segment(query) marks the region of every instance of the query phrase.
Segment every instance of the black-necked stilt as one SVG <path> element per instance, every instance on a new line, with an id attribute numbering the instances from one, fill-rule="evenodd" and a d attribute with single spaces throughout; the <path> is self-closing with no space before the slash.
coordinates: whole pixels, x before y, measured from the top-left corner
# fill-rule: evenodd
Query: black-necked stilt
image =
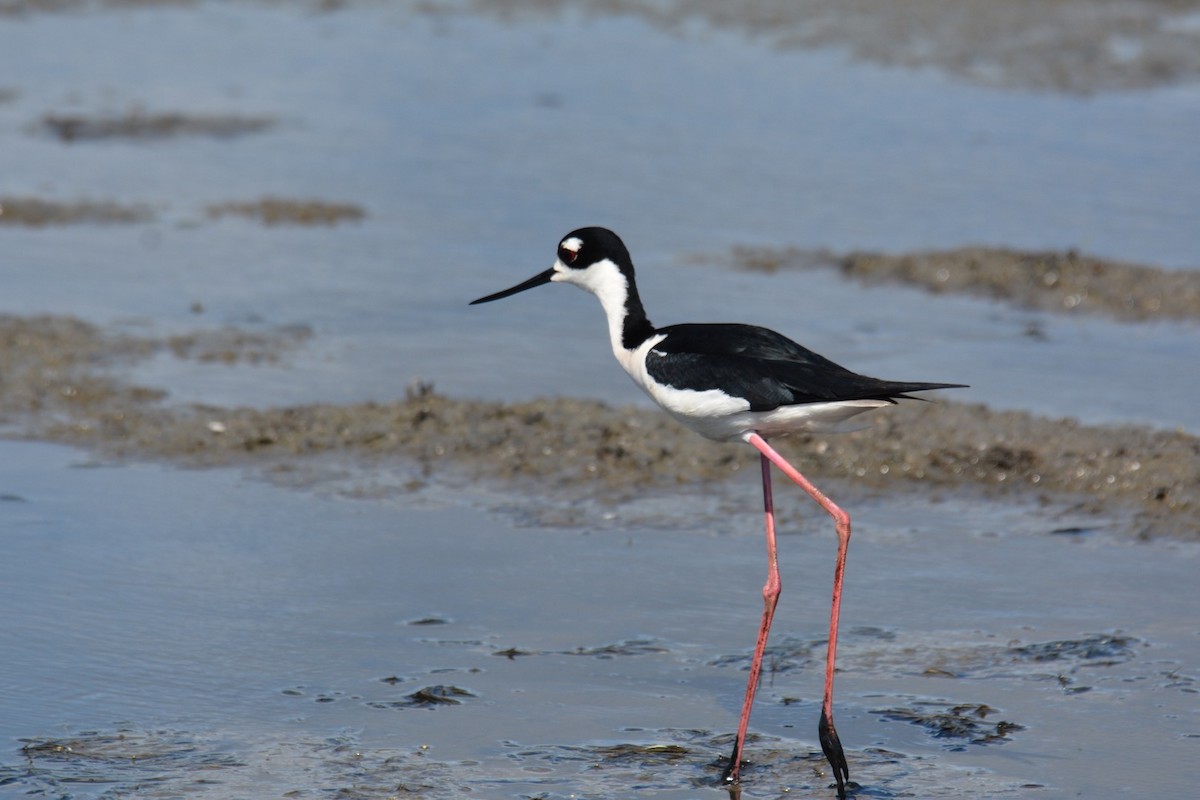
<path id="1" fill-rule="evenodd" d="M 745 324 L 680 324 L 657 329 L 648 319 L 638 293 L 632 261 L 623 241 L 609 229 L 590 227 L 573 231 L 559 243 L 556 261 L 549 269 L 512 288 L 474 300 L 471 305 L 498 300 L 549 282 L 570 283 L 592 292 L 600 301 L 607 317 L 612 348 L 618 362 L 639 386 L 672 417 L 703 436 L 720 441 L 745 441 L 760 451 L 769 573 L 763 590 L 764 608 L 734 747 L 722 780 L 732 784 L 739 780 L 741 756 L 768 635 L 780 591 L 770 472 L 772 463 L 811 496 L 834 520 L 838 538 L 822 712 L 818 730 L 822 749 L 835 774 L 839 798 L 844 798 L 848 767 L 832 716 L 832 692 L 844 566 L 850 533 L 850 516 L 821 492 L 767 443 L 767 437 L 793 433 L 829 430 L 857 414 L 893 404 L 913 392 L 964 386 L 959 384 L 887 381 L 856 374 L 771 330 Z"/>

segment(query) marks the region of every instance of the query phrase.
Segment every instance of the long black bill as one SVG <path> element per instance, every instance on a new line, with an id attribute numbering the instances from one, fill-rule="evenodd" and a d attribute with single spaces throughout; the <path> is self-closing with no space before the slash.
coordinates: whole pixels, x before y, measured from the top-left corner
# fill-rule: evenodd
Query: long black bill
<path id="1" fill-rule="evenodd" d="M 505 290 L 471 301 L 470 305 L 485 303 L 505 298 L 521 292 L 550 282 L 555 270 L 551 268 L 517 285 Z"/>

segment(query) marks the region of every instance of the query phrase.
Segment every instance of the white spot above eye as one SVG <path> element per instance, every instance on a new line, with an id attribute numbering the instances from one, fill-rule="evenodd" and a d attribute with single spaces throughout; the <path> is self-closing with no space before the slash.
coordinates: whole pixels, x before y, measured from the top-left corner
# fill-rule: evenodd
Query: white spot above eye
<path id="1" fill-rule="evenodd" d="M 574 253 L 578 253 L 581 248 L 583 243 L 581 239 L 577 237 L 570 237 L 563 240 L 560 247 Z"/>

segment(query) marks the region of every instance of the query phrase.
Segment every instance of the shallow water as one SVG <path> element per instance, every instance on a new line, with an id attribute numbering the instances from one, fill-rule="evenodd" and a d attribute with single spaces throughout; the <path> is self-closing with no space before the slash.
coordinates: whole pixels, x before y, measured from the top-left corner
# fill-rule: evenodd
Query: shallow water
<path id="1" fill-rule="evenodd" d="M 352 501 L 276 488 L 229 471 L 190 472 L 153 466 L 107 467 L 66 448 L 4 442 L 3 589 L 6 666 L 0 686 L 0 739 L 32 749 L 0 756 L 0 793 L 112 797 L 145 782 L 156 795 L 318 794 L 351 787 L 384 795 L 401 783 L 421 783 L 429 796 L 612 796 L 643 787 L 647 796 L 710 797 L 736 719 L 757 618 L 763 566 L 758 516 L 682 515 L 692 497 L 663 494 L 594 526 L 559 529 L 513 527 L 511 516 L 442 502 L 436 490 L 411 503 Z M 1025 796 L 1032 784 L 1043 797 L 1185 794 L 1200 776 L 1193 765 L 1199 724 L 1196 545 L 1134 545 L 1073 527 L 1070 513 L 994 504 L 888 498 L 860 502 L 848 577 L 837 701 L 839 730 L 864 796 Z M 781 539 L 784 584 L 768 675 L 756 711 L 745 797 L 774 796 L 786 787 L 828 796 L 815 738 L 832 545 L 823 519 L 812 516 Z M 942 739 L 906 716 L 990 706 L 975 728 Z M 425 688 L 459 702 L 413 708 L 412 695 Z M 999 742 L 977 745 L 1002 722 L 1020 726 Z M 781 506 L 800 502 L 781 491 Z"/>
<path id="2" fill-rule="evenodd" d="M 898 251 L 974 243 L 1063 248 L 1179 268 L 1197 266 L 1200 93 L 1194 85 L 1086 97 L 968 87 L 942 74 L 861 66 L 839 51 L 779 51 L 751 38 L 694 25 L 669 35 L 636 19 L 573 12 L 503 21 L 366 6 L 326 15 L 246 4 L 198 4 L 176 8 L 0 18 L 0 51 L 21 68 L 0 81 L 1 193 L 149 204 L 156 220 L 138 225 L 0 229 L 6 273 L 0 312 L 73 314 L 111 327 L 158 334 L 231 324 L 250 329 L 308 325 L 315 335 L 276 365 L 203 365 L 163 355 L 122 374 L 187 401 L 268 406 L 397 398 L 416 379 L 449 393 L 511 400 L 558 393 L 640 402 L 612 362 L 592 298 L 552 288 L 482 310 L 464 303 L 544 269 L 559 236 L 579 224 L 611 224 L 631 243 L 654 320 L 738 318 L 773 326 L 860 370 L 889 377 L 970 382 L 972 400 L 1098 422 L 1136 422 L 1200 432 L 1194 325 L 1129 325 L 1014 310 L 995 303 L 852 285 L 831 274 L 736 274 L 689 258 L 742 243 Z M 737 718 L 764 570 L 753 473 L 697 494 L 658 492 L 619 508 L 591 504 L 553 509 L 563 526 L 520 527 L 547 498 L 435 482 L 414 493 L 347 501 L 333 484 L 283 489 L 235 472 L 94 463 L 88 454 L 39 443 L 0 441 L 0 626 L 6 643 L 0 681 L 0 796 L 383 796 L 710 797 Z M 1055 502 L 990 502 L 957 497 L 857 497 L 838 688 L 838 725 L 861 796 L 1183 796 L 1200 781 L 1196 547 L 1177 543 L 1136 544 Z M 833 796 L 815 738 L 832 543 L 822 519 L 808 512 L 802 529 L 785 531 L 774 671 L 756 707 L 745 796 Z M 39 127 L 43 113 L 120 114 L 137 109 L 273 117 L 274 128 L 245 136 L 61 142 Z M 369 216 L 334 228 L 269 228 L 239 219 L 208 220 L 205 206 L 271 195 L 357 203 Z M 984 704 L 995 712 L 959 712 L 966 736 L 943 738 L 913 722 Z M 780 486 L 785 515 L 805 505 Z M 412 708 L 426 688 L 447 703 Z M 985 745 L 1000 721 L 1022 726 Z M 407 475 L 376 474 L 369 479 L 404 486 Z"/>

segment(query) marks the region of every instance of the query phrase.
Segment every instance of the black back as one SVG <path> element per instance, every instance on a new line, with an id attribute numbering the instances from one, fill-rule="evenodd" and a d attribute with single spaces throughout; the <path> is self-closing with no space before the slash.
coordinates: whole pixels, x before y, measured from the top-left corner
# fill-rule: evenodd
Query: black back
<path id="1" fill-rule="evenodd" d="M 703 390 L 717 389 L 748 400 L 751 411 L 767 411 L 786 405 L 853 400 L 881 400 L 893 402 L 911 392 L 960 386 L 956 384 L 885 381 L 855 373 L 769 329 L 745 324 L 681 324 L 658 329 L 657 334 L 666 334 L 666 339 L 653 348 L 647 356 L 647 371 L 654 380 L 678 389 Z"/>

